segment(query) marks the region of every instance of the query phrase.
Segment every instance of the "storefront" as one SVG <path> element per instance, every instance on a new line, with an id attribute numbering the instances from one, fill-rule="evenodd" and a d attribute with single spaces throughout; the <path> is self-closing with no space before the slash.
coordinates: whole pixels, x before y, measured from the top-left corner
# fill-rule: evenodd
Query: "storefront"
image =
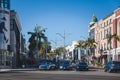
<path id="1" fill-rule="evenodd" d="M 0 68 L 11 68 L 12 66 L 12 55 L 10 53 L 6 51 L 0 50 Z"/>
<path id="2" fill-rule="evenodd" d="M 120 53 L 118 56 L 118 61 L 120 61 Z"/>

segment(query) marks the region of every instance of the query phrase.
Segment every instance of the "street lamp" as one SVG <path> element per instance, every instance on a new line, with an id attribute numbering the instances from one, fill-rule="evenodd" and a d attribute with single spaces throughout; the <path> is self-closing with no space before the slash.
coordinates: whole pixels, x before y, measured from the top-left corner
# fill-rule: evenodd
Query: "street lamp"
<path id="1" fill-rule="evenodd" d="M 59 34 L 61 33 L 55 33 L 58 35 L 63 38 L 64 43 L 64 47 L 63 56 L 63 60 L 65 57 L 65 33 L 64 31 L 64 35 Z"/>
<path id="2" fill-rule="evenodd" d="M 58 35 L 63 38 L 64 44 L 64 49 L 65 47 L 65 38 L 66 40 L 65 36 L 65 32 L 64 31 L 64 35 L 59 34 L 61 33 L 55 33 Z"/>
<path id="3" fill-rule="evenodd" d="M 63 38 L 64 44 L 64 51 L 63 54 L 64 52 L 63 56 L 63 60 L 65 57 L 65 48 L 66 42 L 65 44 L 66 36 L 65 30 L 63 35 L 59 33 L 55 33 L 58 35 Z"/>

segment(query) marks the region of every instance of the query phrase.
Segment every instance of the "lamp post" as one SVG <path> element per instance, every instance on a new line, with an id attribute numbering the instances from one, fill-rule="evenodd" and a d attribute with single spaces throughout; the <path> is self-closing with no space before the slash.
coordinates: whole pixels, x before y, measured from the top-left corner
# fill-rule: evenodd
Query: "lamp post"
<path id="1" fill-rule="evenodd" d="M 64 30 L 64 35 L 59 34 L 61 33 L 55 33 L 58 35 L 63 38 L 64 44 L 64 49 L 65 47 L 65 43 L 66 35 L 65 37 L 65 32 Z"/>
<path id="2" fill-rule="evenodd" d="M 65 56 L 65 49 L 66 41 L 65 43 L 66 39 L 66 35 L 65 30 L 63 35 L 59 33 L 55 33 L 58 35 L 62 38 L 63 38 L 64 45 L 63 58 L 64 60 Z"/>
<path id="3" fill-rule="evenodd" d="M 64 47 L 63 56 L 63 60 L 65 57 L 65 38 L 66 40 L 65 36 L 65 32 L 64 30 L 64 35 L 59 34 L 61 33 L 55 33 L 58 35 L 63 38 L 64 43 Z"/>

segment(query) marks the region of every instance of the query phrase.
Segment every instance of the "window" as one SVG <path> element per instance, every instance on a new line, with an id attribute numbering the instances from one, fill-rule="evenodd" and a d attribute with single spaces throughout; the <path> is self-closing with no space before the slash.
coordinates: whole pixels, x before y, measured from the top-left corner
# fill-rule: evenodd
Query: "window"
<path id="1" fill-rule="evenodd" d="M 110 18 L 109 24 L 111 24 L 111 20 Z"/>
<path id="2" fill-rule="evenodd" d="M 111 27 L 109 27 L 109 31 L 108 34 L 111 34 Z"/>
<path id="3" fill-rule="evenodd" d="M 0 0 L 0 7 L 3 8 L 10 9 L 10 0 Z"/>
<path id="4" fill-rule="evenodd" d="M 0 7 L 3 8 L 3 3 L 2 4 L 1 2 Z"/>
<path id="5" fill-rule="evenodd" d="M 104 38 L 107 38 L 107 30 L 104 30 Z"/>
<path id="6" fill-rule="evenodd" d="M 107 27 L 108 25 L 108 19 L 107 21 Z"/>
<path id="7" fill-rule="evenodd" d="M 8 4 L 4 4 L 4 8 L 7 8 L 8 6 Z"/>
<path id="8" fill-rule="evenodd" d="M 105 26 L 105 21 L 104 23 L 104 28 Z"/>
<path id="9" fill-rule="evenodd" d="M 102 30 L 101 32 L 101 40 L 102 38 Z"/>
<path id="10" fill-rule="evenodd" d="M 120 34 L 120 21 L 118 26 L 119 28 L 118 27 L 119 31 L 118 30 L 119 34 L 120 36 Z"/>
<path id="11" fill-rule="evenodd" d="M 101 27 L 102 29 L 102 25 L 101 23 Z"/>
<path id="12" fill-rule="evenodd" d="M 104 43 L 104 50 L 106 50 L 106 43 Z"/>

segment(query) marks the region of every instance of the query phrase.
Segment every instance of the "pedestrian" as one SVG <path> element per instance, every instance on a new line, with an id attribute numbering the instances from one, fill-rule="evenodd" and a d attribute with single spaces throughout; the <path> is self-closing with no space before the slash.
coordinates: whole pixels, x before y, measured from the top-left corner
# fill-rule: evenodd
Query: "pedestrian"
<path id="1" fill-rule="evenodd" d="M 76 64 L 74 60 L 72 62 L 72 68 L 75 72 L 76 68 Z"/>

